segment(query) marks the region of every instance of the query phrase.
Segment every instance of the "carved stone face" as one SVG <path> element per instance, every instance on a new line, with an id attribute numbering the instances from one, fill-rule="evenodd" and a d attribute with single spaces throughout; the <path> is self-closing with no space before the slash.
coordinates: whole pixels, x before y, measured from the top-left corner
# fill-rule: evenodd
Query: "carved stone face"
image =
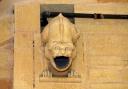
<path id="1" fill-rule="evenodd" d="M 60 14 L 60 15 L 52 19 L 50 23 L 45 27 L 42 33 L 42 41 L 45 46 L 45 55 L 48 60 L 49 58 L 49 62 L 52 67 L 57 71 L 61 72 L 65 71 L 69 69 L 75 56 L 76 56 L 76 53 L 75 44 L 79 36 L 79 34 L 75 28 L 74 24 L 73 24 L 66 18 Z"/>

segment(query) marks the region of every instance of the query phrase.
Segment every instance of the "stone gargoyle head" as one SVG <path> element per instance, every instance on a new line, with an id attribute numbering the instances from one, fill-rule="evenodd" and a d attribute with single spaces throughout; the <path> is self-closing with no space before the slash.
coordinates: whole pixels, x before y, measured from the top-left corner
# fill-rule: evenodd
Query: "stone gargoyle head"
<path id="1" fill-rule="evenodd" d="M 49 60 L 49 64 L 48 64 L 52 70 L 56 71 L 57 72 L 63 72 L 69 70 L 76 55 L 76 51 L 75 46 L 76 46 L 75 44 L 78 38 L 79 38 L 79 34 L 73 23 L 72 23 L 65 17 L 61 14 L 58 15 L 58 16 L 52 19 L 49 23 L 44 29 L 42 32 L 42 41 L 44 45 L 45 49 L 45 57 Z"/>

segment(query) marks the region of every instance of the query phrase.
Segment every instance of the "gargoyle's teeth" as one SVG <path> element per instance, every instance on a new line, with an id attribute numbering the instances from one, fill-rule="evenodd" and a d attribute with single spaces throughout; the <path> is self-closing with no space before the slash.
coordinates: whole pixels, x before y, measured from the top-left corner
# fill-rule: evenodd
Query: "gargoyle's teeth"
<path id="1" fill-rule="evenodd" d="M 58 56 L 54 58 L 54 63 L 55 61 L 56 67 L 57 67 L 61 69 L 66 68 L 68 66 L 70 59 L 69 61 L 69 57 L 62 56 Z"/>

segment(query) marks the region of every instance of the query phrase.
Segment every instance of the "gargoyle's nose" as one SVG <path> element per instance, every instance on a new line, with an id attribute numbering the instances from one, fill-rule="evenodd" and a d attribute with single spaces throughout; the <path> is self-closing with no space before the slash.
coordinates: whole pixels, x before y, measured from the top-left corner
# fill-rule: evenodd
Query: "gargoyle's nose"
<path id="1" fill-rule="evenodd" d="M 65 54 L 65 50 L 61 50 L 61 54 L 64 55 Z"/>

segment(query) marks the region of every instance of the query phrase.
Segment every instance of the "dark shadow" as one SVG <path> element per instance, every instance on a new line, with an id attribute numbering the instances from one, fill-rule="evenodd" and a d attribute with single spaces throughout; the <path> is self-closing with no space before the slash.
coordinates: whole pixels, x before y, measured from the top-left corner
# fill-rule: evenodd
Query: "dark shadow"
<path id="1" fill-rule="evenodd" d="M 57 67 L 61 69 L 61 68 L 65 68 L 69 63 L 69 57 L 61 56 L 56 56 L 58 57 L 54 58 L 54 61 Z"/>

